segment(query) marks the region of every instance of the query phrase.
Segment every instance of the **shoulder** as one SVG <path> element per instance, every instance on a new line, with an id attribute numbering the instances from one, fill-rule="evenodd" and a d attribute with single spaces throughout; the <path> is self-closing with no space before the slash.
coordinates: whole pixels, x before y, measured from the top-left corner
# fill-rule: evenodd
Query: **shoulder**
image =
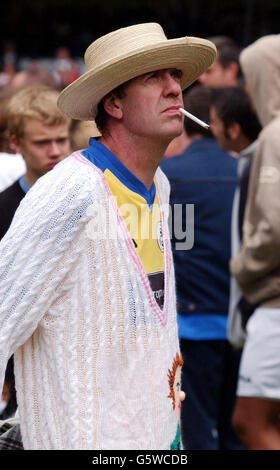
<path id="1" fill-rule="evenodd" d="M 6 199 L 10 197 L 8 196 L 15 194 L 19 194 L 21 191 L 24 192 L 21 188 L 19 182 L 19 180 L 16 180 L 15 182 L 2 191 L 0 193 L 0 200 Z"/>
<path id="2" fill-rule="evenodd" d="M 10 203 L 9 202 L 15 199 L 21 199 L 23 198 L 25 194 L 21 187 L 20 188 L 19 180 L 17 180 L 17 181 L 0 193 L 0 204 Z"/>
<path id="3" fill-rule="evenodd" d="M 55 166 L 53 170 L 49 172 L 45 175 L 38 181 L 45 179 L 47 182 L 47 178 L 48 179 L 61 182 L 62 181 L 66 181 L 69 179 L 72 181 L 89 182 L 97 177 L 97 172 L 92 170 L 96 168 L 79 152 L 74 152 Z"/>
<path id="4" fill-rule="evenodd" d="M 49 172 L 37 180 L 37 181 L 28 192 L 25 198 L 26 203 L 31 200 L 36 199 L 39 205 L 46 204 L 51 201 L 55 204 L 61 200 L 66 198 L 70 200 L 74 199 L 81 200 L 91 193 L 96 186 L 100 182 L 100 177 L 97 171 L 90 167 L 79 154 L 72 154 L 57 165 Z"/>
<path id="5" fill-rule="evenodd" d="M 49 233 L 58 232 L 62 230 L 66 233 L 77 229 L 85 223 L 88 217 L 88 208 L 100 199 L 100 177 L 97 171 L 75 158 L 71 155 L 64 160 L 48 173 L 40 178 L 31 188 L 21 202 L 15 214 L 11 227 L 14 232 L 21 231 L 21 227 L 28 225 L 29 230 L 41 230 L 47 237 Z"/>
<path id="6" fill-rule="evenodd" d="M 172 176 L 178 172 L 179 169 L 183 167 L 185 162 L 184 163 L 185 158 L 184 160 L 185 151 L 184 153 L 178 156 L 168 157 L 170 158 L 165 158 L 161 163 L 160 167 L 164 173 L 168 176 Z"/>
<path id="7" fill-rule="evenodd" d="M 269 124 L 264 127 L 260 133 L 258 141 L 261 143 L 266 140 L 269 139 L 280 141 L 280 116 L 278 116 L 272 120 Z"/>
<path id="8" fill-rule="evenodd" d="M 18 181 L 12 185 L 2 192 L 0 194 L 0 238 L 1 240 L 9 228 L 12 221 L 14 215 L 20 203 L 25 196 L 24 192 L 20 186 Z"/>

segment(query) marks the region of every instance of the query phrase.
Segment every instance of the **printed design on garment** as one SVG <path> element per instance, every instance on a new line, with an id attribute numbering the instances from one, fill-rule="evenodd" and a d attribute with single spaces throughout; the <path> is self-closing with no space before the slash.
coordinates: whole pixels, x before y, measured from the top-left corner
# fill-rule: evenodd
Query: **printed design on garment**
<path id="1" fill-rule="evenodd" d="M 148 276 L 151 288 L 153 292 L 156 301 L 160 308 L 163 309 L 164 303 L 164 272 L 160 271 L 162 272 L 159 272 L 149 273 Z"/>
<path id="2" fill-rule="evenodd" d="M 157 240 L 159 248 L 162 253 L 164 252 L 164 245 L 163 232 L 162 221 L 159 221 L 157 224 Z"/>
<path id="3" fill-rule="evenodd" d="M 180 429 L 181 402 L 180 398 L 181 384 L 181 372 L 183 364 L 183 359 L 181 354 L 177 353 L 173 361 L 172 368 L 168 370 L 168 379 L 170 391 L 168 398 L 171 398 L 173 410 L 175 411 L 178 423 L 176 435 L 173 441 L 170 446 L 170 450 L 178 450 L 181 448 Z"/>
<path id="4" fill-rule="evenodd" d="M 150 286 L 156 301 L 160 309 L 163 310 L 164 304 L 164 293 L 165 281 L 164 270 L 165 266 L 164 259 L 164 245 L 163 226 L 160 206 L 157 193 L 155 193 L 153 204 L 149 204 L 142 194 L 132 190 L 121 181 L 117 176 L 106 168 L 104 175 L 126 226 L 128 232 L 132 240 L 137 254 L 142 263 L 149 280 Z"/>

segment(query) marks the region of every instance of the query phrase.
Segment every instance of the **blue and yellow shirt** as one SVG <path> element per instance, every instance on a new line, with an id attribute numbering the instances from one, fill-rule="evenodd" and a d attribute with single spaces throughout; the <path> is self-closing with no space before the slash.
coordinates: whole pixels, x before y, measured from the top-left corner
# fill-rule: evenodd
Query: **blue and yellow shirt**
<path id="1" fill-rule="evenodd" d="M 152 290 L 159 306 L 162 308 L 164 301 L 164 257 L 162 235 L 162 222 L 160 208 L 157 196 L 156 185 L 155 180 L 149 189 L 132 173 L 101 143 L 91 138 L 87 149 L 82 151 L 81 154 L 102 171 L 113 195 L 132 239 L 137 253 L 142 262 L 149 279 Z"/>

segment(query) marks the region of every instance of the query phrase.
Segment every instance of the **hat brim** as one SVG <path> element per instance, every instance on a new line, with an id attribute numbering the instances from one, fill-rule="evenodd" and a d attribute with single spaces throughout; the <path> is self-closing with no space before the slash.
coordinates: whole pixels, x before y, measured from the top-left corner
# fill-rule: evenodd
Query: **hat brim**
<path id="1" fill-rule="evenodd" d="M 61 92 L 58 99 L 58 106 L 62 112 L 73 119 L 86 120 L 94 120 L 97 106 L 101 99 L 118 86 L 125 82 L 143 74 L 156 70 L 168 68 L 176 68 L 182 71 L 182 78 L 181 85 L 183 90 L 189 86 L 211 65 L 215 58 L 216 54 L 216 49 L 212 42 L 203 39 L 191 37 L 167 40 L 155 45 L 152 45 L 150 49 L 146 47 L 137 49 L 133 54 L 120 56 L 117 60 L 102 64 L 102 66 L 91 69 L 72 83 Z"/>

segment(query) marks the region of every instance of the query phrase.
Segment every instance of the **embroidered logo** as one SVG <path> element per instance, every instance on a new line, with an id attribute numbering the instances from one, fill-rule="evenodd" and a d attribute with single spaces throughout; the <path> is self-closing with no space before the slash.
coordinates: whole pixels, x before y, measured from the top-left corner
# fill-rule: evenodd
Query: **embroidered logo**
<path id="1" fill-rule="evenodd" d="M 157 224 L 157 239 L 158 245 L 162 253 L 164 251 L 164 247 L 163 234 L 162 222 L 160 220 Z"/>
<path id="2" fill-rule="evenodd" d="M 181 388 L 181 372 L 183 364 L 183 359 L 181 354 L 177 353 L 175 358 L 173 361 L 172 369 L 168 369 L 168 377 L 170 392 L 168 396 L 172 401 L 173 410 L 175 410 L 176 416 L 178 423 L 176 435 L 173 441 L 170 446 L 170 450 L 179 450 L 181 446 L 180 445 L 180 424 L 181 402 L 180 396 Z"/>
<path id="3" fill-rule="evenodd" d="M 179 412 L 177 416 L 177 411 L 176 414 L 179 421 L 180 417 L 180 414 L 181 402 L 179 394 L 180 394 L 181 384 L 181 372 L 183 364 L 183 359 L 181 354 L 177 353 L 175 358 L 173 361 L 172 369 L 168 371 L 168 376 L 170 392 L 167 398 L 171 398 L 172 400 L 173 409 L 176 411 L 179 409 Z"/>

